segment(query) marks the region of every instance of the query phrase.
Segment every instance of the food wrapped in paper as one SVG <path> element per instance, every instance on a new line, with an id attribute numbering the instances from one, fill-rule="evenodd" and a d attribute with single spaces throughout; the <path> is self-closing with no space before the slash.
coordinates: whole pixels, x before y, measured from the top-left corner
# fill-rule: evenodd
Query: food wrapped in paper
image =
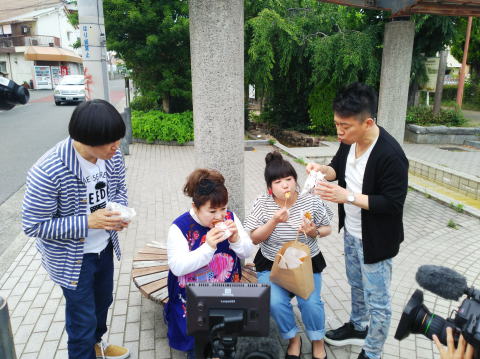
<path id="1" fill-rule="evenodd" d="M 136 215 L 134 208 L 130 208 L 118 203 L 114 202 L 107 202 L 106 207 L 107 210 L 114 212 L 118 212 L 120 213 L 119 217 L 124 221 L 126 222 L 130 222 Z"/>
<path id="2" fill-rule="evenodd" d="M 309 174 L 300 194 L 303 195 L 307 193 L 313 193 L 313 191 L 318 182 L 323 181 L 325 176 L 324 176 L 323 172 L 311 170 Z"/>
<path id="3" fill-rule="evenodd" d="M 286 249 L 279 262 L 279 267 L 283 269 L 292 269 L 296 268 L 300 266 L 307 255 L 303 250 L 294 247 L 290 247 Z"/>
<path id="4" fill-rule="evenodd" d="M 219 229 L 224 232 L 223 237 L 224 240 L 228 238 L 232 235 L 232 233 L 228 228 L 228 227 L 225 222 L 221 221 L 217 221 L 214 223 L 214 227 Z"/>

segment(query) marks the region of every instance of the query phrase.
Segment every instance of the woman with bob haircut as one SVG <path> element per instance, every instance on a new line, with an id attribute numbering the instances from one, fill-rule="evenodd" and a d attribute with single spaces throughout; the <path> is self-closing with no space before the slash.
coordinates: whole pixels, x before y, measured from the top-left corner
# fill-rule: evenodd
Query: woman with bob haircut
<path id="1" fill-rule="evenodd" d="M 189 358 L 194 358 L 194 338 L 186 334 L 186 295 L 185 288 L 187 283 L 196 282 L 239 282 L 241 278 L 241 268 L 240 259 L 248 257 L 253 252 L 254 247 L 250 238 L 243 228 L 241 222 L 235 214 L 227 209 L 228 199 L 228 193 L 224 183 L 224 178 L 218 171 L 207 169 L 196 169 L 188 177 L 183 190 L 185 195 L 192 198 L 192 207 L 173 221 L 168 233 L 167 247 L 169 271 L 168 278 L 168 291 L 169 299 L 164 310 L 164 316 L 168 325 L 168 337 L 170 346 L 175 349 L 187 352 Z"/>
<path id="2" fill-rule="evenodd" d="M 307 299 L 296 296 L 307 336 L 312 342 L 312 359 L 326 359 L 326 352 L 324 346 L 325 325 L 324 304 L 320 297 L 321 285 L 321 272 L 327 266 L 317 243 L 317 237 L 325 237 L 331 233 L 330 223 L 333 213 L 323 202 L 319 197 L 308 193 L 300 196 L 298 189 L 297 174 L 291 163 L 285 160 L 279 152 L 275 151 L 266 155 L 266 165 L 264 175 L 268 192 L 259 196 L 255 201 L 251 212 L 245 222 L 246 229 L 250 231 L 250 235 L 254 244 L 259 244 L 260 248 L 255 257 L 254 261 L 259 283 L 268 284 L 271 288 L 271 314 L 278 326 L 282 338 L 290 340 L 285 359 L 300 359 L 302 342 L 291 303 L 294 294 L 270 281 L 270 274 L 276 254 L 286 242 L 297 239 L 309 247 L 311 254 L 315 289 Z"/>
<path id="3" fill-rule="evenodd" d="M 61 286 L 66 302 L 65 320 L 68 337 L 68 359 L 91 359 L 98 358 L 121 359 L 129 357 L 129 349 L 105 343 L 102 339 L 107 330 L 107 312 L 113 300 L 113 251 L 120 260 L 120 249 L 117 232 L 127 227 L 128 223 L 119 218 L 119 212 L 111 212 L 105 208 L 107 202 L 115 202 L 127 206 L 127 190 L 125 182 L 125 169 L 122 155 L 119 150 L 120 140 L 125 134 L 125 125 L 118 111 L 109 103 L 103 100 L 92 100 L 80 104 L 73 112 L 68 127 L 70 136 L 52 148 L 37 161 L 28 172 L 25 194 L 22 211 L 22 223 L 24 231 L 28 236 L 36 237 L 36 245 L 42 257 L 42 263 L 52 280 Z"/>

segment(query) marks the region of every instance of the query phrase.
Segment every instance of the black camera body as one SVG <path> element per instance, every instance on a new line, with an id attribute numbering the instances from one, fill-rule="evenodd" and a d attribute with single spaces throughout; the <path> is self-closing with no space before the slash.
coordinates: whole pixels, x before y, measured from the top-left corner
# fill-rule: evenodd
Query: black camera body
<path id="1" fill-rule="evenodd" d="M 465 338 L 465 340 L 475 348 L 477 357 L 480 350 L 480 291 L 466 285 L 466 279 L 456 272 L 448 268 L 437 266 L 423 266 L 419 268 L 416 276 L 417 282 L 424 288 L 446 299 L 457 300 L 464 294 L 467 296 L 456 311 L 453 311 L 451 316 L 445 319 L 432 313 L 423 303 L 423 292 L 417 288 L 405 307 L 395 334 L 395 339 L 401 340 L 407 337 L 411 333 L 424 335 L 431 340 L 434 333 L 445 346 L 447 344 L 446 335 L 446 331 L 447 327 L 451 327 L 454 334 L 454 340 L 457 345 L 460 334 Z"/>
<path id="2" fill-rule="evenodd" d="M 29 92 L 26 88 L 17 84 L 13 81 L 0 76 L 0 110 L 8 110 L 12 109 L 15 105 L 20 104 L 26 104 L 30 98 Z"/>

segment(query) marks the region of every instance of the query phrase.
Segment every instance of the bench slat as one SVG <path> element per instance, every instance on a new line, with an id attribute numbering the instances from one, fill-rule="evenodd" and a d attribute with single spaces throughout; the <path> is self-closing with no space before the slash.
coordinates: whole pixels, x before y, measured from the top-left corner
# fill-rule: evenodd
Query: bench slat
<path id="1" fill-rule="evenodd" d="M 133 260 L 135 261 L 139 261 L 162 260 L 167 260 L 168 258 L 166 254 L 144 254 L 140 253 L 136 255 Z"/>
<path id="2" fill-rule="evenodd" d="M 147 254 L 156 254 L 163 255 L 167 256 L 167 252 L 166 249 L 162 249 L 153 247 L 146 247 L 141 249 L 136 253 Z"/>
<path id="3" fill-rule="evenodd" d="M 157 266 L 168 266 L 168 261 L 157 261 L 151 260 L 153 261 L 134 261 L 133 263 L 133 267 L 134 269 L 139 268 L 143 268 Z"/>
<path id="4" fill-rule="evenodd" d="M 168 271 L 162 271 L 155 273 L 146 275 L 138 277 L 137 276 L 134 280 L 138 287 L 139 286 L 143 286 L 149 283 L 151 283 L 167 277 L 168 277 Z"/>
<path id="5" fill-rule="evenodd" d="M 134 278 L 162 271 L 168 271 L 169 269 L 170 268 L 166 265 L 162 265 L 164 266 L 156 266 L 141 268 L 133 269 L 132 272 L 132 278 Z"/>
<path id="6" fill-rule="evenodd" d="M 166 287 L 168 278 L 166 276 L 165 278 L 155 281 L 139 287 L 140 291 L 147 297 L 150 298 L 151 293 L 152 293 Z"/>
<path id="7" fill-rule="evenodd" d="M 151 293 L 151 298 L 155 301 L 164 304 L 168 301 L 168 287 L 165 287 L 155 292 Z"/>

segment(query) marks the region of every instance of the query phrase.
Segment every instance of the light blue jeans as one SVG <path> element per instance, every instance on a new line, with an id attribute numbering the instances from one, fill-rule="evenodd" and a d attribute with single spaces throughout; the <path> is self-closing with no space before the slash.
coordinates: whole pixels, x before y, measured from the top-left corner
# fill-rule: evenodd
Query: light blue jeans
<path id="1" fill-rule="evenodd" d="M 353 236 L 345 230 L 344 239 L 345 261 L 348 281 L 351 287 L 352 307 L 350 319 L 356 330 L 365 330 L 366 326 L 369 326 L 368 332 L 363 349 L 368 357 L 372 359 L 379 359 L 385 342 L 387 337 L 391 320 L 391 302 L 390 287 L 392 271 L 392 259 L 385 260 L 372 264 L 365 264 L 364 261 L 362 240 Z"/>
<path id="2" fill-rule="evenodd" d="M 271 314 L 278 326 L 281 336 L 285 339 L 290 339 L 294 338 L 299 330 L 296 324 L 295 317 L 291 301 L 294 295 L 277 284 L 270 282 L 270 271 L 257 272 L 258 283 L 271 285 L 271 298 L 270 300 Z M 307 336 L 311 340 L 320 340 L 324 338 L 325 332 L 325 323 L 324 304 L 320 296 L 321 288 L 321 273 L 314 273 L 314 282 L 315 288 L 307 300 L 297 296 L 298 307 L 299 307 Z"/>

